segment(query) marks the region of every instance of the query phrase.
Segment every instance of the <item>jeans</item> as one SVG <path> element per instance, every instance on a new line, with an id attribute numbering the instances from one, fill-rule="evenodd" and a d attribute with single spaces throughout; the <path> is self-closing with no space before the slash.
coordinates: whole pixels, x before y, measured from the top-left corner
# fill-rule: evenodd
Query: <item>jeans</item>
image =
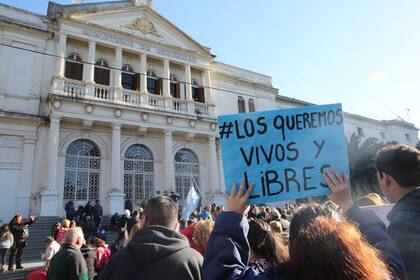
<path id="1" fill-rule="evenodd" d="M 9 249 L 7 248 L 5 249 L 0 249 L 0 253 L 1 265 L 4 266 L 5 264 L 7 253 Z"/>
<path id="2" fill-rule="evenodd" d="M 26 246 L 26 242 L 24 241 L 16 241 L 10 249 L 9 256 L 9 267 L 13 267 L 14 263 L 15 258 L 16 260 L 16 267 L 21 267 L 21 258 L 23 251 L 24 247 Z"/>

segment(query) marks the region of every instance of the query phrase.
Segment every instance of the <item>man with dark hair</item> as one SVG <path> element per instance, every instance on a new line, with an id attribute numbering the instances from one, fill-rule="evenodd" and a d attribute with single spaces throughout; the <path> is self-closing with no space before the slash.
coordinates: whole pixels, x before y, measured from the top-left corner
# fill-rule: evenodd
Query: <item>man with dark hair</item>
<path id="1" fill-rule="evenodd" d="M 419 262 L 420 256 L 420 151 L 414 148 L 403 145 L 391 145 L 381 149 L 378 153 L 376 161 L 377 169 L 377 174 L 379 186 L 389 201 L 395 204 L 387 217 L 390 222 L 387 231 L 398 247 L 404 260 L 407 269 L 408 279 L 420 279 L 420 266 Z"/>
<path id="2" fill-rule="evenodd" d="M 130 232 L 133 227 L 136 223 L 140 221 L 139 215 L 138 211 L 134 211 L 131 216 L 130 219 L 127 220 L 127 232 Z"/>
<path id="3" fill-rule="evenodd" d="M 179 224 L 177 218 L 178 209 L 176 204 L 170 197 L 164 196 L 159 196 L 148 200 L 144 213 L 143 223 L 143 229 L 137 232 L 127 246 L 116 253 L 102 272 L 98 280 L 151 279 L 192 279 L 201 279 L 201 270 L 203 258 L 199 253 L 190 247 L 187 239 L 178 232 Z"/>
<path id="4" fill-rule="evenodd" d="M 405 145 L 395 144 L 384 147 L 378 151 L 376 161 L 378 182 L 381 189 L 390 202 L 395 203 L 391 211 L 388 213 L 387 218 L 390 222 L 387 232 L 399 250 L 403 259 L 408 277 L 407 280 L 416 279 L 420 279 L 420 266 L 418 262 L 420 258 L 420 151 Z M 342 179 L 336 170 L 335 173 L 324 173 L 327 184 L 334 190 L 330 198 L 339 205 L 353 217 L 359 215 L 360 209 L 352 203 L 347 174 Z M 358 225 L 364 233 L 364 224 L 369 224 L 373 219 L 377 218 L 373 211 L 369 221 L 368 219 Z"/>

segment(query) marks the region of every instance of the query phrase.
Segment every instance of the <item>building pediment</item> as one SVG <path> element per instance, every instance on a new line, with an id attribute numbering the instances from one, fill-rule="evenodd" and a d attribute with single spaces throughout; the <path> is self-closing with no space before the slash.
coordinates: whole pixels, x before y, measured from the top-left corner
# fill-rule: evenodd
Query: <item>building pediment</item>
<path id="1" fill-rule="evenodd" d="M 203 46 L 197 42 L 147 5 L 136 6 L 132 6 L 128 4 L 124 6 L 119 6 L 116 8 L 111 5 L 109 7 L 105 6 L 100 9 L 92 9 L 92 3 L 90 4 L 66 5 L 58 15 L 95 25 L 113 29 L 132 34 L 137 37 L 158 42 L 194 52 L 211 57 L 210 49 Z M 68 6 L 78 6 L 78 9 L 72 8 L 65 8 Z"/>

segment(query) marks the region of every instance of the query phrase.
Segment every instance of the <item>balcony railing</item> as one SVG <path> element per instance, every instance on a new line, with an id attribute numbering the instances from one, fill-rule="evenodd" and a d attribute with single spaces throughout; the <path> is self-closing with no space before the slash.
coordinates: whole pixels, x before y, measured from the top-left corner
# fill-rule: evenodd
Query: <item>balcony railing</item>
<path id="1" fill-rule="evenodd" d="M 151 94 L 130 90 L 117 88 L 75 80 L 55 77 L 52 82 L 52 93 L 54 94 L 78 98 L 93 100 L 143 108 L 174 113 L 181 113 L 193 116 L 197 116 L 215 118 L 215 114 L 214 105 L 202 103 L 158 95 Z"/>

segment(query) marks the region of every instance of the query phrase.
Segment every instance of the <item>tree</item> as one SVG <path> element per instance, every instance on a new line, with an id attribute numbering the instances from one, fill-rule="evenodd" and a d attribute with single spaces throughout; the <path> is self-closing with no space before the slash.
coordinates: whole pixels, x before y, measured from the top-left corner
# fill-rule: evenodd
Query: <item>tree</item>
<path id="1" fill-rule="evenodd" d="M 382 193 L 379 189 L 376 174 L 376 170 L 375 159 L 377 151 L 384 145 L 377 138 L 370 137 L 363 141 L 362 137 L 354 132 L 347 141 L 348 158 L 349 160 L 350 177 L 352 196 L 354 200 L 355 200 L 362 196 L 373 192 L 382 195 Z"/>

